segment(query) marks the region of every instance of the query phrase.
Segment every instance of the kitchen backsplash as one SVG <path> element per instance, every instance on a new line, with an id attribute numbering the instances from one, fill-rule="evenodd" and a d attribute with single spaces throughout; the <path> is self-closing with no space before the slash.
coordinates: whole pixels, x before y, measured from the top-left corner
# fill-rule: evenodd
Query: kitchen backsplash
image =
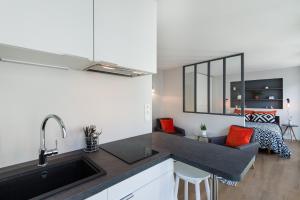
<path id="1" fill-rule="evenodd" d="M 1 93 L 0 104 L 0 167 L 6 166 L 26 161 L 37 159 L 40 137 L 40 126 L 45 116 L 50 113 L 56 114 L 62 118 L 67 128 L 69 134 L 65 140 L 61 139 L 58 125 L 53 121 L 49 121 L 46 131 L 46 137 L 47 147 L 51 148 L 54 147 L 54 140 L 58 138 L 58 148 L 60 153 L 82 148 L 84 147 L 84 135 L 82 129 L 84 125 L 94 124 L 98 127 L 103 129 L 103 133 L 100 137 L 100 143 L 102 143 L 137 135 L 151 132 L 152 128 L 152 120 L 145 120 L 144 113 L 144 104 L 152 104 L 152 76 L 146 76 L 134 78 L 129 78 L 86 72 L 67 70 L 61 70 L 14 64 L 0 63 L 0 89 Z"/>

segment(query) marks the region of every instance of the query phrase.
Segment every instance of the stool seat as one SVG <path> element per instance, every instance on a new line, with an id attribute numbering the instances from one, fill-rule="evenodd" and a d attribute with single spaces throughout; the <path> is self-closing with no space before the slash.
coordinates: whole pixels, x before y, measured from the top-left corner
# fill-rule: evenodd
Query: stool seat
<path id="1" fill-rule="evenodd" d="M 203 180 L 210 177 L 210 175 L 209 173 L 194 167 L 181 162 L 177 161 L 174 166 L 175 173 L 183 177 L 186 177 L 188 179 L 201 179 Z"/>
<path id="2" fill-rule="evenodd" d="M 184 182 L 184 200 L 188 200 L 188 183 L 191 183 L 195 185 L 196 200 L 200 200 L 201 199 L 200 190 L 200 183 L 204 180 L 207 199 L 210 200 L 210 192 L 209 181 L 210 175 L 209 173 L 194 167 L 178 161 L 177 160 L 174 164 L 174 171 L 176 176 L 175 185 L 175 199 L 177 199 L 179 187 L 179 179 L 182 179 Z"/>

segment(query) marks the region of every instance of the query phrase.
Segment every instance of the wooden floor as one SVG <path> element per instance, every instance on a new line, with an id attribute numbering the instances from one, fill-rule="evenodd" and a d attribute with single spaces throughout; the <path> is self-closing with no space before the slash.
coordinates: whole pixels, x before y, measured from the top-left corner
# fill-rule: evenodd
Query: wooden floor
<path id="1" fill-rule="evenodd" d="M 235 187 L 228 186 L 221 183 L 219 185 L 219 200 L 300 200 L 300 142 L 286 142 L 292 152 L 292 156 L 291 159 L 284 159 L 275 154 L 268 154 L 261 151 L 258 155 L 255 164 L 255 169 L 250 169 L 244 179 Z M 189 186 L 189 200 L 195 200 L 194 186 L 191 183 Z M 183 200 L 184 193 L 183 190 L 183 182 L 181 182 L 179 190 L 178 200 Z M 205 192 L 204 183 L 201 183 L 201 200 L 206 200 L 206 196 Z"/>

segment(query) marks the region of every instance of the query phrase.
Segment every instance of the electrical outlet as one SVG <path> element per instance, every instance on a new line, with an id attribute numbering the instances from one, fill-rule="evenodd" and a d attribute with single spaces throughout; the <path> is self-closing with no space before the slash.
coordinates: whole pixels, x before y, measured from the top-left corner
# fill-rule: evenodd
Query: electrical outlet
<path id="1" fill-rule="evenodd" d="M 144 107 L 144 113 L 145 121 L 147 121 L 151 120 L 151 114 L 152 110 L 151 109 L 151 105 L 149 104 L 145 104 Z"/>

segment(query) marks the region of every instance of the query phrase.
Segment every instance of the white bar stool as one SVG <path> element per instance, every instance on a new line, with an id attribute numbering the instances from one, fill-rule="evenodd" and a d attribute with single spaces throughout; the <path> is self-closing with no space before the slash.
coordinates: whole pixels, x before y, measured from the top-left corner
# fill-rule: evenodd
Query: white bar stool
<path id="1" fill-rule="evenodd" d="M 210 175 L 209 173 L 199 169 L 183 163 L 178 161 L 177 160 L 174 164 L 174 169 L 176 177 L 175 180 L 175 199 L 177 200 L 178 198 L 179 181 L 180 179 L 184 180 L 184 200 L 188 200 L 188 183 L 191 183 L 195 185 L 196 200 L 201 200 L 200 189 L 200 183 L 204 180 L 207 199 L 210 200 L 210 194 L 209 179 Z"/>

